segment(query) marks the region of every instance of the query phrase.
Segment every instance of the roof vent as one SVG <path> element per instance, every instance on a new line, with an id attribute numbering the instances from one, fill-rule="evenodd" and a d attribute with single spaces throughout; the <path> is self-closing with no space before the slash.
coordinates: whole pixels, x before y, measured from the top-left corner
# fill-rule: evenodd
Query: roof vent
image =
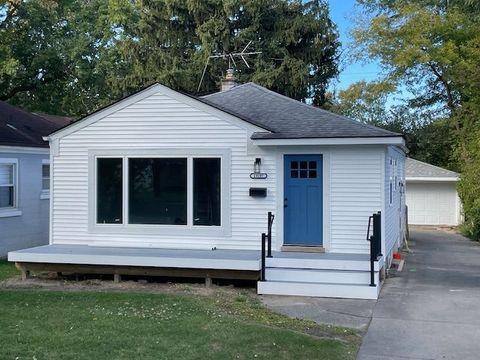
<path id="1" fill-rule="evenodd" d="M 227 71 L 225 78 L 221 80 L 221 92 L 229 90 L 237 85 L 235 80 L 234 71 L 232 68 L 228 68 Z"/>

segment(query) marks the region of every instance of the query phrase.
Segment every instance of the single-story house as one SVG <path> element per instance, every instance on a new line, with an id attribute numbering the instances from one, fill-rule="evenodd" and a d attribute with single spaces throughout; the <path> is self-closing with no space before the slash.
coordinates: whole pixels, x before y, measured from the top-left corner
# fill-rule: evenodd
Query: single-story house
<path id="1" fill-rule="evenodd" d="M 406 159 L 406 203 L 408 207 L 408 223 L 412 225 L 441 225 L 454 226 L 459 225 L 462 221 L 461 202 L 457 192 L 457 183 L 459 179 L 459 174 L 433 165 L 410 158 Z"/>
<path id="2" fill-rule="evenodd" d="M 49 147 L 42 137 L 71 122 L 65 118 L 47 115 L 38 115 L 23 111 L 5 102 L 0 101 L 0 227 L 1 231 L 0 240 L 0 258 L 7 256 L 8 251 L 17 250 L 48 243 L 48 226 L 50 186 L 49 157 Z"/>
<path id="3" fill-rule="evenodd" d="M 258 293 L 376 299 L 379 292 L 382 269 L 389 265 L 392 253 L 403 240 L 405 139 L 399 134 L 357 122 L 347 118 L 288 98 L 253 83 L 248 83 L 200 98 L 191 97 L 159 84 L 155 84 L 49 135 L 52 172 L 50 208 L 50 245 L 9 253 L 9 260 L 16 262 L 24 271 L 47 268 L 57 271 L 98 272 L 115 274 L 117 280 L 121 274 L 185 274 L 204 277 L 238 277 L 258 279 Z M 260 250 L 266 245 L 266 255 Z"/>

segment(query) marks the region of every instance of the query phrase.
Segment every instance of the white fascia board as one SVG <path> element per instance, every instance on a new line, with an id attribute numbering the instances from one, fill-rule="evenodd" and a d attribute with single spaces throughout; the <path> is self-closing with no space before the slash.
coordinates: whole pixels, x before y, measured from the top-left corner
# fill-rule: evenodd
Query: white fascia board
<path id="1" fill-rule="evenodd" d="M 121 110 L 126 107 L 138 102 L 148 97 L 158 93 L 168 96 L 178 101 L 191 106 L 199 110 L 210 114 L 243 128 L 256 132 L 260 131 L 264 132 L 268 130 L 259 127 L 239 118 L 222 111 L 200 101 L 171 89 L 161 84 L 155 84 L 137 93 L 115 103 L 86 117 L 75 122 L 68 126 L 49 135 L 46 139 L 50 141 L 64 137 L 92 124 L 103 118 Z"/>
<path id="2" fill-rule="evenodd" d="M 282 146 L 305 145 L 397 145 L 401 147 L 406 146 L 403 137 L 397 136 L 392 137 L 369 137 L 347 138 L 313 138 L 291 139 L 252 139 L 254 144 L 260 146 Z"/>
<path id="3" fill-rule="evenodd" d="M 406 181 L 415 182 L 457 182 L 459 179 L 459 177 L 406 177 Z"/>
<path id="4" fill-rule="evenodd" d="M 15 146 L 0 146 L 0 153 L 12 153 L 33 154 L 49 154 L 49 148 L 39 147 L 35 147 Z"/>

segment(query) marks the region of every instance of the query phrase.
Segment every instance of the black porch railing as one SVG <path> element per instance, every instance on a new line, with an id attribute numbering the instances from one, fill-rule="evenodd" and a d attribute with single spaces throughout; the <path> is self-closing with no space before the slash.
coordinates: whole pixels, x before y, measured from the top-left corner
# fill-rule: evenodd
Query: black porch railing
<path id="1" fill-rule="evenodd" d="M 370 243 L 370 286 L 376 286 L 375 281 L 375 262 L 379 260 L 377 259 L 382 256 L 381 249 L 381 212 L 378 212 L 369 217 L 367 233 L 367 239 Z M 370 236 L 370 230 L 372 227 L 372 233 Z"/>
<path id="2" fill-rule="evenodd" d="M 272 228 L 273 222 L 275 217 L 272 212 L 268 212 L 267 227 L 267 233 L 262 233 L 261 240 L 261 269 L 260 280 L 265 282 L 265 275 L 266 257 L 271 258 L 272 256 Z"/>

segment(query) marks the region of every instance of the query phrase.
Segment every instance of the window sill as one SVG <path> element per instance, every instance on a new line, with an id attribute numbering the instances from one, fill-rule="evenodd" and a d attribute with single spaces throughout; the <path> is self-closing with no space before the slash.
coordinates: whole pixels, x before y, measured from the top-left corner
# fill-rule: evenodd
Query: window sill
<path id="1" fill-rule="evenodd" d="M 50 193 L 49 191 L 45 191 L 43 189 L 40 195 L 40 198 L 41 200 L 50 199 Z"/>
<path id="2" fill-rule="evenodd" d="M 114 234 L 147 235 L 184 236 L 230 236 L 230 226 L 202 226 L 180 225 L 162 225 L 130 224 L 126 225 L 124 224 L 90 224 L 89 229 L 90 233 Z"/>
<path id="3" fill-rule="evenodd" d="M 17 209 L 0 209 L 0 218 L 11 217 L 21 216 L 22 215 L 22 211 Z"/>

